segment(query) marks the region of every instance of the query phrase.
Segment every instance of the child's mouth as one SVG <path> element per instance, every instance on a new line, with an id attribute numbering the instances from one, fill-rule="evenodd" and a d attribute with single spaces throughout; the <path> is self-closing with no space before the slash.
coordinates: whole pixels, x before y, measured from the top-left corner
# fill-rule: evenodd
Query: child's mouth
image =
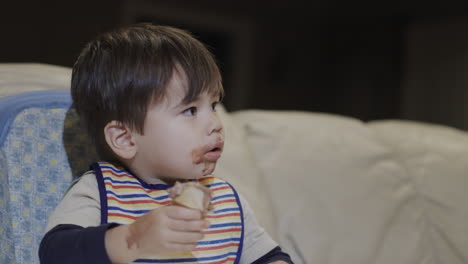
<path id="1" fill-rule="evenodd" d="M 222 147 L 216 147 L 212 149 L 204 154 L 204 160 L 210 162 L 215 162 L 221 157 L 222 151 Z"/>
<path id="2" fill-rule="evenodd" d="M 195 164 L 206 163 L 204 164 L 210 163 L 214 163 L 220 158 L 223 151 L 224 141 L 223 142 L 222 140 L 213 145 L 206 145 L 197 149 L 192 150 L 192 155 L 193 163 Z"/>
<path id="3" fill-rule="evenodd" d="M 220 158 L 223 151 L 224 142 L 222 141 L 220 141 L 214 145 L 212 149 L 206 152 L 203 156 L 205 162 L 215 162 Z"/>

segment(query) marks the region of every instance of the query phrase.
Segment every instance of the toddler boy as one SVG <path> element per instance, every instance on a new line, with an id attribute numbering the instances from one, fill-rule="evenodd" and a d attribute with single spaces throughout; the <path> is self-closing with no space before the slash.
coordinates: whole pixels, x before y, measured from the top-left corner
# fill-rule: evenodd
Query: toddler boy
<path id="1" fill-rule="evenodd" d="M 292 263 L 290 259 L 256 222 L 247 203 L 229 183 L 212 175 L 224 147 L 224 131 L 216 110 L 223 93 L 220 72 L 213 57 L 206 47 L 187 32 L 173 27 L 144 24 L 138 24 L 121 28 L 101 35 L 86 45 L 73 67 L 71 89 L 74 107 L 84 123 L 102 161 L 98 162 L 73 185 L 49 218 L 48 226 L 39 251 L 41 263 L 217 263 Z M 207 213 L 174 204 L 168 190 L 177 182 L 197 182 L 209 188 L 212 194 L 210 209 Z"/>

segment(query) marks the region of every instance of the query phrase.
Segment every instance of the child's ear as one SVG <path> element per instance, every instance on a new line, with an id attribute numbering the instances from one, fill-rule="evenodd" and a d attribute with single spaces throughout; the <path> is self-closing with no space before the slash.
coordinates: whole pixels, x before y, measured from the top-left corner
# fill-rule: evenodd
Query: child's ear
<path id="1" fill-rule="evenodd" d="M 135 155 L 137 151 L 137 146 L 135 143 L 132 132 L 128 127 L 121 123 L 114 120 L 108 123 L 104 128 L 104 132 L 106 141 L 108 145 L 117 156 L 123 159 L 132 159 Z"/>

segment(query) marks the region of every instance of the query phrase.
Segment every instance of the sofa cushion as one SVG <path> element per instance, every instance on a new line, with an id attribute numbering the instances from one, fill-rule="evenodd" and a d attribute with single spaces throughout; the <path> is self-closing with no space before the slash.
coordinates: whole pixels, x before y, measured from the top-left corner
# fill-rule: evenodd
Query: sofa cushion
<path id="1" fill-rule="evenodd" d="M 406 170 L 406 179 L 410 184 L 417 195 L 417 207 L 422 209 L 422 216 L 424 223 L 424 233 L 428 236 L 428 240 L 431 245 L 431 254 L 435 263 L 446 263 L 457 264 L 468 263 L 468 229 L 467 225 L 468 213 L 468 137 L 466 132 L 446 126 L 411 121 L 397 120 L 388 120 L 384 121 L 371 122 L 370 127 L 377 132 L 379 137 L 395 154 L 395 158 Z"/>
<path id="2" fill-rule="evenodd" d="M 48 215 L 58 203 L 73 179 L 88 169 L 89 165 L 95 154 L 78 122 L 77 116 L 74 111 L 70 110 L 71 100 L 68 91 L 38 91 L 0 98 L 0 167 L 0 220 L 0 232 L 2 236 L 0 243 L 0 263 L 39 263 L 37 252 L 40 241 L 44 233 Z"/>
<path id="3" fill-rule="evenodd" d="M 272 197 L 275 218 L 280 243 L 291 253 L 296 263 L 327 263 L 331 264 L 348 263 L 398 263 L 402 264 L 425 263 L 440 263 L 434 258 L 432 250 L 431 234 L 426 232 L 428 223 L 427 216 L 419 201 L 420 197 L 410 179 L 408 169 L 402 164 L 398 154 L 383 141 L 378 133 L 359 120 L 327 114 L 283 111 L 267 111 L 252 110 L 238 112 L 233 115 L 234 119 L 246 129 L 248 144 L 255 160 L 265 178 L 264 186 Z"/>
<path id="4" fill-rule="evenodd" d="M 67 67 L 38 63 L 0 63 L 0 97 L 8 96 L 26 92 L 46 90 L 68 90 L 70 86 L 71 74 L 71 69 Z"/>

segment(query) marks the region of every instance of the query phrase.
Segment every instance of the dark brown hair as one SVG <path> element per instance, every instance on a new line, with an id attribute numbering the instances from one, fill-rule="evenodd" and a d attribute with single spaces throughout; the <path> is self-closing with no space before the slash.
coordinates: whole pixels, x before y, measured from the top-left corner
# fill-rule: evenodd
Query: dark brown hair
<path id="1" fill-rule="evenodd" d="M 143 134 L 144 122 L 149 105 L 162 99 L 166 93 L 167 85 L 171 79 L 175 70 L 182 70 L 187 78 L 188 86 L 184 100 L 184 104 L 195 100 L 202 92 L 218 93 L 222 95 L 223 91 L 220 72 L 213 56 L 205 46 L 188 32 L 174 27 L 146 24 L 147 23 L 127 26 L 102 34 L 85 46 L 74 65 L 72 73 L 71 90 L 74 107 L 87 128 L 89 135 L 93 140 L 102 159 L 115 159 L 106 143 L 103 130 L 106 124 L 115 120 Z"/>

